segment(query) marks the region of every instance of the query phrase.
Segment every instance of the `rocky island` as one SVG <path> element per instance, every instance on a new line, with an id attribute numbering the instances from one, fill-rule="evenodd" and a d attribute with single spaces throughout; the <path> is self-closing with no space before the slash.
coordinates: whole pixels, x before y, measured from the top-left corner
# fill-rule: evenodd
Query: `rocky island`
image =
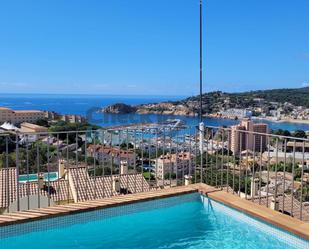
<path id="1" fill-rule="evenodd" d="M 141 114 L 150 114 L 173 115 L 177 115 L 196 116 L 198 112 L 197 111 L 197 106 L 189 106 L 186 104 L 182 104 L 178 102 L 163 102 L 159 103 L 155 103 L 139 105 L 133 106 L 122 103 L 119 103 L 108 106 L 104 108 L 102 108 L 101 112 L 107 113 L 120 114 L 128 114 L 132 113 Z"/>

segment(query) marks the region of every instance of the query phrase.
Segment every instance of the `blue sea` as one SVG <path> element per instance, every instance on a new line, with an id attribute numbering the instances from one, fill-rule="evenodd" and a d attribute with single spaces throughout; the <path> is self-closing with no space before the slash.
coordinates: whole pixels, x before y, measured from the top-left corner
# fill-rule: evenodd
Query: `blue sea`
<path id="1" fill-rule="evenodd" d="M 171 118 L 178 118 L 184 121 L 188 125 L 192 125 L 193 126 L 198 124 L 198 118 L 194 117 L 180 116 L 154 115 L 153 114 L 145 115 L 132 114 L 126 115 L 121 115 L 97 113 L 97 109 L 116 103 L 124 103 L 134 105 L 146 103 L 152 103 L 170 100 L 180 100 L 186 97 L 182 96 L 136 96 L 132 95 L 128 96 L 120 95 L 78 95 L 74 94 L 70 95 L 54 94 L 0 94 L 0 106 L 8 107 L 14 109 L 20 110 L 27 109 L 34 109 L 54 111 L 64 114 L 77 114 L 86 116 L 91 123 L 103 126 L 110 126 L 134 123 L 157 122 L 161 122 Z M 305 130 L 309 130 L 309 124 L 305 124 L 282 122 L 282 123 L 267 121 L 262 121 L 268 123 L 271 129 L 283 129 L 293 131 L 298 129 Z M 237 123 L 240 121 L 216 118 L 205 118 L 205 123 L 210 126 L 229 126 Z"/>

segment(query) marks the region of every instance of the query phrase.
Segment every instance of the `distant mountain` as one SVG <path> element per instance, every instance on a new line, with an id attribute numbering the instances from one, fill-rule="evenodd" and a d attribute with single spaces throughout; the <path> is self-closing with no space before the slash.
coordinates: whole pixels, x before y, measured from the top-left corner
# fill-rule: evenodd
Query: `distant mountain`
<path id="1" fill-rule="evenodd" d="M 219 91 L 204 93 L 202 97 L 203 103 L 203 114 L 209 114 L 218 112 L 224 109 L 235 108 L 251 108 L 261 106 L 268 108 L 276 102 L 282 105 L 287 102 L 295 106 L 303 106 L 309 109 L 309 87 L 303 87 L 305 88 L 287 89 L 282 89 L 262 90 L 237 93 L 228 93 Z M 140 105 L 130 108 L 126 106 L 127 112 L 134 112 L 144 114 L 150 113 L 159 114 L 164 114 L 187 115 L 193 116 L 198 114 L 199 110 L 199 96 L 194 96 L 178 101 L 171 101 L 159 103 L 153 103 Z M 103 109 L 102 112 L 109 112 L 118 113 L 119 104 L 113 105 Z"/>

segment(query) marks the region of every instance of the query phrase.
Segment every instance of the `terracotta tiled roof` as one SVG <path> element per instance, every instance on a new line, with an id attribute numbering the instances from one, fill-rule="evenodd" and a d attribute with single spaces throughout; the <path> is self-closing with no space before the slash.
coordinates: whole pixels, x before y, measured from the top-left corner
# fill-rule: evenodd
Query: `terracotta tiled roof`
<path id="1" fill-rule="evenodd" d="M 122 157 L 128 157 L 129 159 L 134 157 L 134 151 L 129 149 L 129 150 L 117 148 L 118 147 L 113 147 L 102 145 L 89 145 L 87 149 L 87 152 L 93 154 L 94 152 L 97 153 L 103 153 L 108 155 L 111 154 L 115 157 L 120 155 Z"/>
<path id="2" fill-rule="evenodd" d="M 43 196 L 49 196 L 54 201 L 60 201 L 71 200 L 73 199 L 70 188 L 69 189 L 68 181 L 61 179 L 58 181 L 45 182 L 45 188 L 38 190 L 38 182 L 19 183 L 19 198 L 25 197 L 29 195 L 38 195 L 38 193 Z M 4 208 L 8 207 L 8 204 L 13 202 L 17 200 L 17 193 L 16 168 L 10 168 L 6 169 L 0 169 L 0 208 Z"/>
<path id="3" fill-rule="evenodd" d="M 119 194 L 112 190 L 113 187 L 112 182 L 112 176 L 104 176 L 90 177 L 87 171 L 86 167 L 69 168 L 69 177 L 70 185 L 76 195 L 76 201 L 83 201 L 108 197 Z M 123 190 L 125 194 L 128 189 L 128 193 L 143 192 L 149 190 L 149 185 L 141 173 L 137 174 L 129 174 L 120 176 L 120 186 Z"/>

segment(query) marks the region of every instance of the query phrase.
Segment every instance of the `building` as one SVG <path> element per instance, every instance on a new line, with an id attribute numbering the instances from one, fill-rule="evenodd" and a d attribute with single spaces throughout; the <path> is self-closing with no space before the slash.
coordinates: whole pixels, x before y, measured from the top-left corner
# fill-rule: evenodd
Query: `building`
<path id="1" fill-rule="evenodd" d="M 20 124 L 20 132 L 27 133 L 34 133 L 47 132 L 48 130 L 48 128 L 34 124 L 29 123 L 25 122 L 24 122 Z"/>
<path id="2" fill-rule="evenodd" d="M 59 120 L 60 120 L 71 123 L 85 123 L 87 121 L 86 118 L 80 115 L 69 114 L 65 114 L 63 115 L 59 113 L 52 111 L 44 111 L 44 116 L 49 120 L 54 120 L 52 121 Z"/>
<path id="3" fill-rule="evenodd" d="M 268 162 L 269 159 L 271 164 L 275 164 L 278 160 L 278 162 L 282 162 L 286 161 L 286 163 L 292 163 L 294 162 L 298 164 L 302 164 L 303 160 L 306 167 L 309 159 L 309 153 L 295 152 L 295 155 L 293 152 L 289 152 L 285 153 L 281 151 L 271 151 L 268 153 L 267 151 L 262 154 L 262 158 L 264 162 Z"/>
<path id="4" fill-rule="evenodd" d="M 255 123 L 249 119 L 243 119 L 240 124 L 231 127 L 230 144 L 231 151 L 235 154 L 239 154 L 242 150 L 249 150 L 258 152 L 266 150 L 267 140 L 267 136 L 262 134 L 268 133 L 268 125 L 263 123 Z"/>
<path id="5" fill-rule="evenodd" d="M 194 161 L 195 163 L 194 156 L 195 155 L 188 153 L 190 152 L 180 152 L 182 153 L 174 154 L 169 154 L 163 155 L 158 158 L 153 160 L 152 164 L 155 166 L 155 170 L 156 176 L 159 179 L 163 180 L 166 174 L 172 173 L 177 174 L 180 179 L 183 175 L 189 174 L 194 171 L 194 166 L 195 168 Z"/>
<path id="6" fill-rule="evenodd" d="M 61 118 L 62 121 L 65 121 L 71 123 L 85 123 L 86 121 L 87 120 L 83 117 L 79 115 L 62 115 Z"/>
<path id="7" fill-rule="evenodd" d="M 56 112 L 52 111 L 45 111 L 44 114 L 45 114 L 45 118 L 47 118 L 49 120 L 60 120 L 62 115 Z"/>
<path id="8" fill-rule="evenodd" d="M 220 112 L 221 115 L 225 117 L 231 118 L 235 119 L 234 118 L 242 119 L 243 118 L 250 118 L 252 115 L 252 111 L 245 109 L 231 108 Z"/>
<path id="9" fill-rule="evenodd" d="M 309 142 L 292 141 L 288 141 L 287 144 L 287 152 L 293 152 L 295 148 L 296 153 L 297 152 L 303 152 L 303 151 L 307 153 L 309 152 Z"/>
<path id="10" fill-rule="evenodd" d="M 13 124 L 19 124 L 25 122 L 33 123 L 40 119 L 42 119 L 46 116 L 45 115 L 43 111 L 35 110 L 13 110 L 9 108 L 1 107 L 0 108 L 0 123 L 9 122 Z"/>
<path id="11" fill-rule="evenodd" d="M 133 166 L 136 161 L 136 156 L 133 150 L 119 149 L 121 148 L 102 145 L 89 145 L 87 148 L 87 156 L 96 158 L 96 159 L 105 164 L 109 164 L 113 161 L 113 164 L 120 165 L 121 160 L 122 161 L 126 161 L 127 162 L 129 166 Z"/>

